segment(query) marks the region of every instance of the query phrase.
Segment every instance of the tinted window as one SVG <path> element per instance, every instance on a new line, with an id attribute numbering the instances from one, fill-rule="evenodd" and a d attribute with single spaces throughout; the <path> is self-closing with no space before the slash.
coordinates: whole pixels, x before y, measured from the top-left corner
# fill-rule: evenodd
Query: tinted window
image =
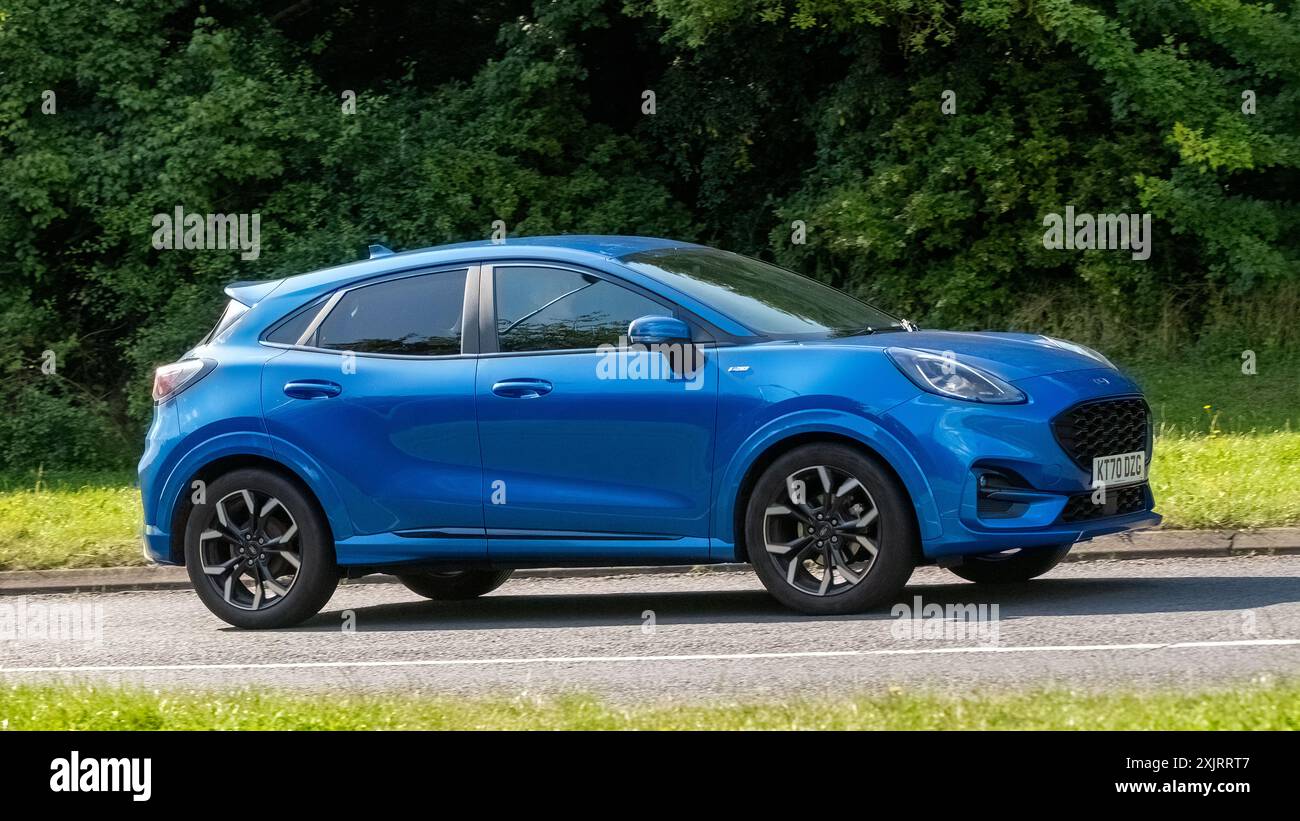
<path id="1" fill-rule="evenodd" d="M 621 286 L 588 274 L 559 269 L 514 266 L 495 269 L 498 344 L 501 351 L 510 352 L 595 348 L 604 343 L 616 345 L 634 319 L 647 315 L 672 316 L 671 309 Z"/>
<path id="2" fill-rule="evenodd" d="M 623 258 L 624 263 L 708 304 L 761 335 L 784 337 L 841 335 L 871 331 L 900 330 L 904 327 L 895 317 L 814 280 L 761 261 L 724 251 L 700 248 L 640 252 Z"/>
<path id="3" fill-rule="evenodd" d="M 276 343 L 290 345 L 296 345 L 321 308 L 321 302 L 317 301 L 308 307 L 301 310 L 282 323 L 266 336 L 266 341 Z"/>
<path id="4" fill-rule="evenodd" d="M 317 330 L 315 343 L 317 347 L 358 352 L 415 355 L 459 354 L 466 270 L 395 279 L 346 292 Z"/>

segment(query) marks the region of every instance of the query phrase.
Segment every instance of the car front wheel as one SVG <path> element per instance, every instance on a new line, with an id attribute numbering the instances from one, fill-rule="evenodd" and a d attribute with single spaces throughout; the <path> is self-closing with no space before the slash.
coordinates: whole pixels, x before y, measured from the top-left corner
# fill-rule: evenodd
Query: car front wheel
<path id="1" fill-rule="evenodd" d="M 1063 561 L 1071 548 L 1072 543 L 1045 547 L 1020 549 L 992 554 L 966 557 L 963 563 L 949 568 L 955 574 L 962 578 L 973 582 L 989 584 L 1007 584 L 1027 581 L 1046 573 Z"/>
<path id="2" fill-rule="evenodd" d="M 758 479 L 748 501 L 745 533 L 749 559 L 766 589 L 782 604 L 808 614 L 853 614 L 883 604 L 901 593 L 915 565 L 916 525 L 908 497 L 891 473 L 875 460 L 851 448 L 835 444 L 816 444 L 799 447 L 776 459 Z"/>

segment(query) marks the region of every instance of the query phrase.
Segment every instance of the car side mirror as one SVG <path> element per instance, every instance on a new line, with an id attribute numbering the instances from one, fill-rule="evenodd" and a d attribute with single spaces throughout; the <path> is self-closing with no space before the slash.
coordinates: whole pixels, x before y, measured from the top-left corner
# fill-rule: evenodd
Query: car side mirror
<path id="1" fill-rule="evenodd" d="M 629 325 L 628 338 L 630 344 L 659 350 L 666 359 L 671 370 L 678 377 L 692 378 L 699 374 L 704 364 L 702 351 L 692 343 L 690 329 L 684 321 L 671 317 L 650 315 L 633 320 Z"/>
<path id="2" fill-rule="evenodd" d="M 679 343 L 689 343 L 691 336 L 689 328 L 682 320 L 671 317 L 650 315 L 638 318 L 630 322 L 628 330 L 628 339 L 631 344 L 649 345 Z"/>

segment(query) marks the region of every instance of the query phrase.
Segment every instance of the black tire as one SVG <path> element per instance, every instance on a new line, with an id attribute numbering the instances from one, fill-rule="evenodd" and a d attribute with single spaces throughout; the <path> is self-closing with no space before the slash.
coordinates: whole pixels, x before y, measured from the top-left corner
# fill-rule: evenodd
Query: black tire
<path id="1" fill-rule="evenodd" d="M 513 573 L 512 569 L 496 570 L 472 569 L 457 571 L 434 571 L 406 574 L 395 574 L 397 579 L 412 592 L 431 600 L 448 601 L 473 599 L 495 590 L 503 584 Z"/>
<path id="2" fill-rule="evenodd" d="M 827 443 L 802 446 L 778 458 L 757 480 L 746 504 L 745 533 L 749 560 L 769 593 L 785 606 L 810 615 L 858 613 L 891 601 L 902 591 L 916 564 L 918 533 L 910 499 L 889 470 L 868 455 L 842 445 Z M 802 483 L 804 505 L 794 505 L 795 485 Z"/>
<path id="3" fill-rule="evenodd" d="M 1044 547 L 1020 549 L 1014 552 L 965 557 L 963 563 L 949 568 L 953 573 L 966 580 L 984 584 L 1008 584 L 1024 582 L 1047 573 L 1065 559 L 1073 544 L 1063 544 Z"/>
<path id="4" fill-rule="evenodd" d="M 188 517 L 185 532 L 185 555 L 188 574 L 200 599 L 215 615 L 233 626 L 255 630 L 294 626 L 314 616 L 328 602 L 339 582 L 332 535 L 316 505 L 298 485 L 280 475 L 260 468 L 237 469 L 208 483 L 205 504 L 195 506 Z"/>

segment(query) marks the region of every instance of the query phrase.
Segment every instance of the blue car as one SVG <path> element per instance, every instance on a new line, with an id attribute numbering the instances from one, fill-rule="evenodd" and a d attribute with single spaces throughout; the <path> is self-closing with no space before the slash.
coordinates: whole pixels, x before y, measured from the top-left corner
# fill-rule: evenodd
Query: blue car
<path id="1" fill-rule="evenodd" d="M 368 260 L 279 280 L 231 284 L 225 312 L 201 344 L 155 373 L 155 411 L 139 469 L 148 559 L 185 566 L 201 600 L 222 620 L 244 628 L 284 627 L 310 618 L 327 603 L 340 578 L 390 572 L 415 593 L 436 600 L 466 599 L 494 590 L 518 567 L 749 563 L 777 601 L 808 614 L 850 614 L 890 602 L 919 564 L 938 564 L 975 583 L 1017 583 L 1044 574 L 1079 540 L 1158 524 L 1146 478 L 1152 449 L 1150 411 L 1137 386 L 1100 354 L 1081 345 L 1033 334 L 927 331 L 806 277 L 753 259 L 695 244 L 636 237 L 566 236 L 451 245 L 399 254 L 374 245 Z"/>

